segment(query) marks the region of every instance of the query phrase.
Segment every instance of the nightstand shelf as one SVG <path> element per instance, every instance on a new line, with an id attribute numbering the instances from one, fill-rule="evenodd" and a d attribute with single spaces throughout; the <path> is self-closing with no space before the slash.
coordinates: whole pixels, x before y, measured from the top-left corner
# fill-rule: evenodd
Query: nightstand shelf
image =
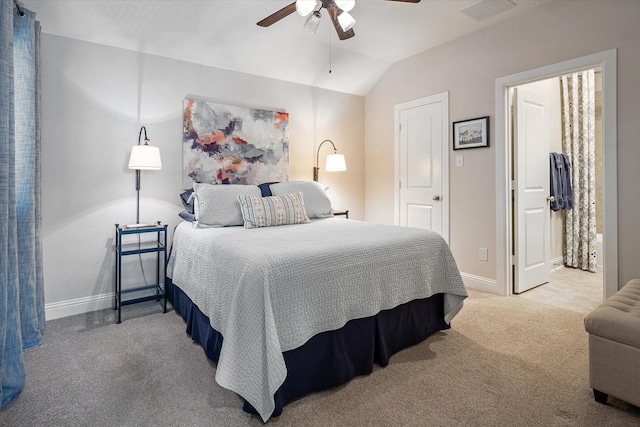
<path id="1" fill-rule="evenodd" d="M 166 271 L 167 255 L 167 225 L 159 223 L 140 227 L 128 227 L 115 224 L 115 256 L 114 303 L 114 309 L 118 311 L 117 323 L 121 323 L 121 310 L 122 306 L 153 300 L 163 299 L 163 312 L 166 312 L 167 300 L 164 284 L 160 280 L 160 273 Z M 148 254 L 156 253 L 156 275 L 154 284 L 130 288 L 122 290 L 122 260 L 123 256 Z M 150 241 L 140 241 L 141 235 L 155 233 L 154 239 Z M 127 299 L 123 299 L 123 294 L 134 294 L 146 293 L 147 295 Z M 127 235 L 137 237 L 137 242 L 123 242 Z"/>
<path id="2" fill-rule="evenodd" d="M 349 217 L 349 210 L 344 210 L 340 211 L 333 211 L 334 216 L 345 216 L 346 219 L 350 218 Z"/>

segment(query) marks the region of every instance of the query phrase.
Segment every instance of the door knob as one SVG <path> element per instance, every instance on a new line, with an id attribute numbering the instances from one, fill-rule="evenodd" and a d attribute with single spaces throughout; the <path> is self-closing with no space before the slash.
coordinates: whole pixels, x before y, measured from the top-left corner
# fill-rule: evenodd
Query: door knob
<path id="1" fill-rule="evenodd" d="M 435 201 L 439 201 L 440 199 L 440 195 L 435 195 L 431 198 Z"/>
<path id="2" fill-rule="evenodd" d="M 547 196 L 546 199 L 549 202 L 554 202 L 555 200 L 554 196 Z"/>

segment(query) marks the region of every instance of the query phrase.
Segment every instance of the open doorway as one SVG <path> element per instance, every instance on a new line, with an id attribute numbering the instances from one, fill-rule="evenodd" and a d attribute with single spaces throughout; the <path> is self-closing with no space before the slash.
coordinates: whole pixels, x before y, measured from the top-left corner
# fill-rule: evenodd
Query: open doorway
<path id="1" fill-rule="evenodd" d="M 509 142 L 509 90 L 513 87 L 590 68 L 600 68 L 602 72 L 602 131 L 603 151 L 602 156 L 603 168 L 602 191 L 603 259 L 603 299 L 618 291 L 617 246 L 617 175 L 616 158 L 617 154 L 616 107 L 616 50 L 611 50 L 579 58 L 504 77 L 496 80 L 496 157 L 497 255 L 497 291 L 505 296 L 513 294 L 513 280 L 512 275 L 514 262 L 512 233 L 513 223 L 511 214 L 514 206 L 512 198 L 512 151 Z"/>
<path id="2" fill-rule="evenodd" d="M 602 212 L 602 81 L 600 68 L 592 68 L 567 75 L 548 78 L 510 88 L 510 130 L 514 202 L 512 239 L 515 261 L 513 268 L 513 292 L 525 298 L 587 314 L 603 301 L 602 271 L 603 267 L 602 244 L 603 239 Z M 547 187 L 552 168 L 555 185 L 555 189 Z M 535 197 L 536 192 L 540 193 L 537 205 L 525 199 Z M 533 231 L 535 243 L 527 243 L 527 236 Z M 546 270 L 542 275 L 529 270 L 537 268 Z M 519 257 L 519 251 L 527 253 Z"/>

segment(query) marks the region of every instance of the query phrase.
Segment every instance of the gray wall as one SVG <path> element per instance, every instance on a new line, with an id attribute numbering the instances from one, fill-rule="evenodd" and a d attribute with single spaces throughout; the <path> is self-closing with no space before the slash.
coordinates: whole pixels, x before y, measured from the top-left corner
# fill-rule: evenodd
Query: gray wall
<path id="1" fill-rule="evenodd" d="M 415 56 L 395 65 L 365 97 L 365 209 L 367 221 L 393 223 L 393 154 L 389 147 L 393 139 L 393 105 L 449 90 L 450 122 L 489 115 L 491 127 L 495 128 L 495 80 L 501 77 L 612 49 L 617 49 L 617 103 L 618 233 L 619 285 L 640 275 L 640 266 L 637 255 L 640 251 L 640 229 L 637 225 L 640 208 L 640 191 L 636 188 L 640 178 L 640 145 L 637 140 L 640 130 L 640 85 L 637 80 L 640 67 L 640 33 L 637 29 L 637 21 L 640 16 L 640 2 L 622 0 L 606 1 L 554 1 L 539 7 L 524 16 L 518 16 Z M 450 152 L 450 245 L 462 273 L 496 281 L 496 230 L 495 133 L 491 133 L 491 147 L 465 151 L 464 168 L 455 168 L 455 155 Z M 478 247 L 489 248 L 489 262 L 478 261 Z"/>
<path id="2" fill-rule="evenodd" d="M 43 237 L 45 298 L 48 319 L 110 306 L 114 264 L 114 223 L 135 223 L 135 172 L 126 168 L 131 147 L 136 144 L 140 127 L 145 125 L 152 144 L 160 147 L 163 164 L 162 171 L 142 171 L 141 200 L 141 222 L 161 220 L 172 227 L 179 221 L 182 159 L 181 145 L 183 99 L 188 95 L 200 96 L 223 103 L 260 108 L 285 110 L 290 113 L 290 180 L 311 180 L 316 148 L 323 139 L 332 139 L 346 158 L 348 171 L 339 173 L 321 173 L 321 179 L 330 186 L 330 196 L 336 209 L 349 209 L 351 218 L 364 219 L 364 98 L 270 79 L 201 66 L 190 63 L 89 43 L 47 34 L 42 35 Z M 137 259 L 130 256 L 125 265 L 125 284 L 139 284 L 143 281 Z M 144 258 L 147 280 L 152 277 L 154 263 Z M 332 151 L 325 145 L 321 158 Z"/>

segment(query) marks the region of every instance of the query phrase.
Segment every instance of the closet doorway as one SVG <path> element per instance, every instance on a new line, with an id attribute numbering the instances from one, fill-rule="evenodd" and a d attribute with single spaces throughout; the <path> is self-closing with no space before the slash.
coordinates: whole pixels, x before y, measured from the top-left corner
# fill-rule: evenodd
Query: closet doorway
<path id="1" fill-rule="evenodd" d="M 507 296 L 513 293 L 514 270 L 517 257 L 514 250 L 515 233 L 513 216 L 514 208 L 513 189 L 516 185 L 514 178 L 514 150 L 510 143 L 512 126 L 510 110 L 512 90 L 517 87 L 550 79 L 557 79 L 561 76 L 589 69 L 599 69 L 602 83 L 602 166 L 601 218 L 603 286 L 600 301 L 616 292 L 618 288 L 617 255 L 617 203 L 616 144 L 616 51 L 612 50 L 580 58 L 501 78 L 496 80 L 496 178 L 497 194 L 496 198 L 497 212 L 497 292 Z M 546 239 L 551 254 L 552 244 L 557 245 L 551 237 L 553 228 L 559 228 L 552 221 L 551 212 L 547 210 L 549 218 L 549 233 L 540 237 Z M 551 256 L 551 264 L 558 264 L 559 256 Z"/>

